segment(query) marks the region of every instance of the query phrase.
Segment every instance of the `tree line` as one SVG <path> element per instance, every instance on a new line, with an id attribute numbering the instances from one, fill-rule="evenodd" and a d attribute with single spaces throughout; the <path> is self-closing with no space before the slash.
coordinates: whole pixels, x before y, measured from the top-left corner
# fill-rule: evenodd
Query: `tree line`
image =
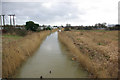
<path id="1" fill-rule="evenodd" d="M 46 26 L 48 25 L 43 25 L 41 26 L 38 24 L 32 21 L 27 21 L 25 25 L 18 25 L 14 26 L 8 25 L 3 26 L 2 33 L 4 34 L 8 34 L 15 35 L 24 36 L 31 32 L 39 32 L 45 30 L 52 30 L 51 26 L 50 25 Z M 42 27 L 44 29 L 39 29 Z"/>
<path id="2" fill-rule="evenodd" d="M 65 30 L 66 31 L 68 31 L 72 29 L 79 30 L 95 30 L 99 29 L 110 30 L 120 30 L 120 25 L 118 24 L 115 25 L 111 27 L 106 26 L 106 23 L 97 23 L 99 24 L 95 24 L 94 26 L 81 26 L 83 25 L 79 26 L 70 26 L 66 25 Z"/>

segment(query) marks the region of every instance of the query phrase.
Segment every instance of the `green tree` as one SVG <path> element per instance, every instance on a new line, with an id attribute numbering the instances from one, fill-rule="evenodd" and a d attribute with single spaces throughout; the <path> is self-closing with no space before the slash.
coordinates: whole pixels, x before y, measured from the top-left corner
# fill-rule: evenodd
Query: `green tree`
<path id="1" fill-rule="evenodd" d="M 45 29 L 48 30 L 52 30 L 49 26 Z"/>
<path id="2" fill-rule="evenodd" d="M 32 21 L 28 21 L 27 23 L 26 21 L 25 29 L 27 30 L 36 31 L 38 29 L 39 25 L 40 24 L 36 24 Z"/>
<path id="3" fill-rule="evenodd" d="M 38 28 L 39 26 L 39 24 L 34 24 L 34 27 L 33 28 L 35 32 Z"/>

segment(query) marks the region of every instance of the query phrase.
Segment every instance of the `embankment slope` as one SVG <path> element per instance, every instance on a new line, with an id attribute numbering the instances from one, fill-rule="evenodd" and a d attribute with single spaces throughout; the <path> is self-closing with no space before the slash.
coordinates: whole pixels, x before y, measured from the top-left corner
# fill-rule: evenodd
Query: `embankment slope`
<path id="1" fill-rule="evenodd" d="M 2 45 L 3 49 L 2 54 L 2 77 L 5 78 L 12 77 L 10 76 L 14 75 L 17 70 L 23 62 L 24 61 L 35 52 L 38 47 L 39 47 L 42 42 L 46 37 L 46 36 L 50 34 L 50 31 L 40 31 L 42 32 L 33 33 L 24 37 L 24 38 L 14 41 L 12 41 L 6 44 L 3 43 Z"/>
<path id="2" fill-rule="evenodd" d="M 118 41 L 118 32 L 116 31 L 62 31 L 64 32 L 59 32 L 59 34 L 58 36 L 60 41 L 65 44 L 68 48 L 69 49 L 73 52 L 73 54 L 81 64 L 84 68 L 90 72 L 92 77 L 105 78 L 114 78 L 118 77 L 118 45 L 117 47 Z"/>

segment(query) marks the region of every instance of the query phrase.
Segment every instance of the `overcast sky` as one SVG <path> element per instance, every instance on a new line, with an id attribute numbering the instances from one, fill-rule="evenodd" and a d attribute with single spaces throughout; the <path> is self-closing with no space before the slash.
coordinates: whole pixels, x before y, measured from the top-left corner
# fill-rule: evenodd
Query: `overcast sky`
<path id="1" fill-rule="evenodd" d="M 15 21 L 16 19 L 16 24 L 25 24 L 26 21 L 33 21 L 42 25 L 42 24 L 53 25 L 66 25 L 64 24 L 69 23 L 72 25 L 93 25 L 96 23 L 100 23 L 105 22 L 111 24 L 117 24 L 118 22 L 118 1 L 120 0 L 2 0 L 2 14 L 5 14 L 6 16 L 5 19 L 7 24 L 9 24 L 9 17 L 6 15 L 10 14 L 15 14 L 16 16 Z"/>

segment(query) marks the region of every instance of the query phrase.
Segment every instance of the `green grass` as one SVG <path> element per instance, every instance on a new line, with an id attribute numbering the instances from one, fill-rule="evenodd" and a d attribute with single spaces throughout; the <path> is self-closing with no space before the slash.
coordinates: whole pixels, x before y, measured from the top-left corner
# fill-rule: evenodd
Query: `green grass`
<path id="1" fill-rule="evenodd" d="M 1 36 L 9 38 L 13 38 L 18 39 L 23 37 L 16 35 L 3 35 Z"/>

